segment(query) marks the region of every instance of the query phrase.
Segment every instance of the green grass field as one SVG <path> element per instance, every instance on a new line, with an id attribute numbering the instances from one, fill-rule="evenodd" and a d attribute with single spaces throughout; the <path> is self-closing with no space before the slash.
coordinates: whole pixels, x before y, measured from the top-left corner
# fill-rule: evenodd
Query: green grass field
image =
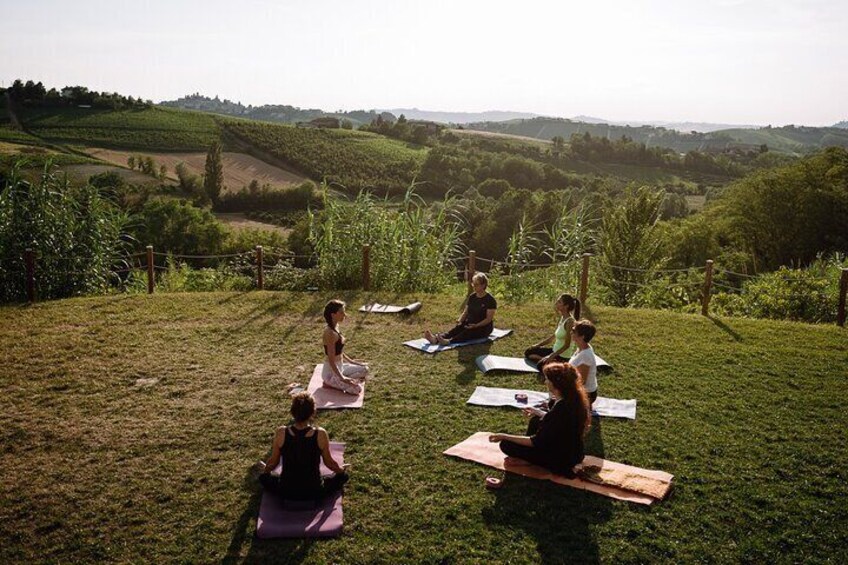
<path id="1" fill-rule="evenodd" d="M 287 422 L 286 383 L 305 380 L 320 359 L 320 311 L 330 295 L 254 292 L 96 297 L 0 308 L 1 562 L 272 562 L 287 563 L 527 562 L 845 562 L 848 558 L 848 475 L 844 463 L 848 455 L 848 338 L 838 327 L 736 319 L 716 319 L 654 311 L 598 308 L 596 348 L 617 370 L 599 378 L 602 396 L 639 399 L 637 421 L 596 420 L 588 438 L 589 452 L 613 460 L 674 473 L 676 485 L 670 498 L 650 508 L 510 475 L 503 490 L 492 493 L 482 486 L 491 469 L 440 455 L 443 450 L 479 430 L 521 433 L 525 424 L 517 410 L 468 407 L 464 404 L 476 385 L 536 387 L 535 376 L 480 374 L 473 359 L 484 352 L 515 356 L 554 328 L 550 304 L 502 305 L 496 321 L 516 333 L 493 344 L 428 356 L 399 345 L 428 327 L 444 327 L 457 315 L 458 296 L 376 296 L 384 302 L 423 298 L 425 309 L 410 319 L 353 313 L 343 326 L 350 354 L 370 360 L 375 371 L 363 409 L 320 414 L 319 421 L 335 440 L 346 441 L 353 476 L 345 495 L 345 535 L 332 541 L 258 540 L 253 537 L 260 495 L 248 472 L 252 462 L 266 455 L 275 427 Z M 342 296 L 355 310 L 368 296 L 354 293 Z"/>
<path id="2" fill-rule="evenodd" d="M 118 111 L 76 108 L 68 109 L 28 109 L 19 113 L 19 117 L 26 128 L 36 136 L 55 143 L 83 145 L 116 148 L 162 150 L 207 150 L 212 141 L 219 138 L 219 131 L 214 115 L 204 113 L 153 107 L 152 108 Z"/>

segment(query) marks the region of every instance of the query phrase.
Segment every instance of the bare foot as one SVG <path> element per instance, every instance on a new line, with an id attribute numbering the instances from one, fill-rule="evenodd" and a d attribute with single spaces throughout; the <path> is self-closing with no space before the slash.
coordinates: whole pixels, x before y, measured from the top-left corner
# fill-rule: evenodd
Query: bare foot
<path id="1" fill-rule="evenodd" d="M 446 339 L 439 335 L 437 337 L 436 335 L 437 343 L 440 345 L 446 346 L 450 344 L 450 341 Z"/>
<path id="2" fill-rule="evenodd" d="M 424 331 L 424 337 L 431 345 L 435 345 L 437 344 L 437 340 L 433 333 L 429 330 L 430 329 Z"/>

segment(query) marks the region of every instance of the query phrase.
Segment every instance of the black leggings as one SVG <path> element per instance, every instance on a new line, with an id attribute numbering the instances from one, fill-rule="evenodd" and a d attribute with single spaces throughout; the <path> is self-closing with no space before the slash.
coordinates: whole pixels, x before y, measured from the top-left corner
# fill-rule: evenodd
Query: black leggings
<path id="1" fill-rule="evenodd" d="M 259 475 L 259 481 L 263 488 L 267 491 L 275 494 L 285 501 L 291 501 L 300 506 L 304 505 L 313 507 L 326 497 L 333 494 L 342 489 L 343 485 L 349 480 L 349 476 L 347 472 L 342 472 L 329 477 L 323 478 L 321 486 L 313 492 L 305 492 L 302 490 L 294 491 L 281 481 L 281 477 L 265 473 Z"/>
<path id="2" fill-rule="evenodd" d="M 549 356 L 553 353 L 553 349 L 544 347 L 533 347 L 527 349 L 524 353 L 524 357 L 529 360 L 531 355 L 536 355 L 542 358 Z M 556 356 L 554 360 L 561 362 L 567 362 L 567 359 L 560 356 Z M 539 366 L 537 361 L 537 366 L 540 370 L 542 366 Z"/>
<path id="3" fill-rule="evenodd" d="M 440 336 L 453 343 L 475 340 L 489 336 L 493 330 L 493 324 L 488 324 L 481 327 L 474 328 L 470 328 L 462 323 L 460 323 L 447 332 L 442 334 Z"/>

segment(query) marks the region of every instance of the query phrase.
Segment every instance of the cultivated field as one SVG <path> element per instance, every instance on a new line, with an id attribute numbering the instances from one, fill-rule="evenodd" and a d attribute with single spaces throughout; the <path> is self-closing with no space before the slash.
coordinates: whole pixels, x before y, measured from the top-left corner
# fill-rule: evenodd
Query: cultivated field
<path id="1" fill-rule="evenodd" d="M 372 296 L 382 302 L 424 301 L 423 311 L 410 318 L 355 313 L 370 295 L 341 292 L 352 313 L 341 329 L 348 339 L 347 353 L 371 361 L 374 372 L 363 409 L 320 414 L 318 422 L 337 440 L 346 442 L 352 477 L 344 496 L 345 534 L 329 541 L 259 540 L 253 536 L 261 493 L 249 474 L 252 463 L 266 455 L 275 427 L 287 422 L 287 382 L 304 382 L 320 358 L 321 309 L 330 294 L 251 292 L 96 297 L 0 308 L 0 562 L 431 563 L 848 562 L 848 471 L 848 341 L 842 328 L 757 320 L 719 319 L 634 309 L 598 308 L 596 348 L 617 370 L 599 378 L 602 396 L 638 399 L 637 421 L 594 420 L 587 451 L 608 459 L 675 474 L 675 486 L 669 499 L 649 508 L 511 475 L 501 491 L 486 491 L 482 481 L 495 471 L 440 455 L 443 450 L 479 430 L 521 433 L 526 423 L 517 410 L 470 407 L 464 403 L 477 385 L 538 388 L 534 375 L 480 374 L 473 360 L 483 352 L 515 356 L 554 329 L 551 304 L 500 305 L 496 321 L 516 333 L 489 346 L 465 348 L 431 357 L 400 345 L 427 327 L 446 327 L 456 316 L 459 296 Z"/>
<path id="2" fill-rule="evenodd" d="M 242 153 L 224 152 L 222 156 L 225 187 L 230 191 L 238 191 L 255 179 L 261 184 L 269 184 L 276 188 L 286 188 L 307 180 L 306 178 L 266 163 L 254 157 Z M 150 156 L 158 165 L 165 165 L 168 170 L 168 177 L 172 180 L 177 180 L 175 169 L 178 163 L 183 162 L 191 173 L 199 176 L 205 173 L 206 152 L 181 153 L 177 152 L 140 152 L 109 149 L 92 147 L 86 148 L 86 152 L 94 157 L 125 167 L 129 156 L 134 155 Z"/>
<path id="3" fill-rule="evenodd" d="M 280 233 L 282 235 L 287 235 L 293 230 L 273 224 L 261 222 L 249 219 L 242 213 L 224 213 L 218 212 L 214 214 L 216 218 L 234 229 L 258 229 Z"/>

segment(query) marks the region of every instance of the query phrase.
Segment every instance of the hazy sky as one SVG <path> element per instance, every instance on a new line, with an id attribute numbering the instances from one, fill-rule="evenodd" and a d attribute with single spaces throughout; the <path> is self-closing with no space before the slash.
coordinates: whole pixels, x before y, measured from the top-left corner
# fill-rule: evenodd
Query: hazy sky
<path id="1" fill-rule="evenodd" d="M 75 0 L 0 0 L 0 84 L 7 86 L 16 78 L 40 80 L 47 86 L 81 85 L 160 101 L 195 92 L 255 104 L 276 103 L 329 110 L 407 107 L 454 111 L 513 110 L 568 117 L 583 114 L 614 120 L 685 120 L 729 123 L 829 125 L 848 118 L 848 0 L 598 0 L 585 1 L 416 0 L 200 0 Z"/>

